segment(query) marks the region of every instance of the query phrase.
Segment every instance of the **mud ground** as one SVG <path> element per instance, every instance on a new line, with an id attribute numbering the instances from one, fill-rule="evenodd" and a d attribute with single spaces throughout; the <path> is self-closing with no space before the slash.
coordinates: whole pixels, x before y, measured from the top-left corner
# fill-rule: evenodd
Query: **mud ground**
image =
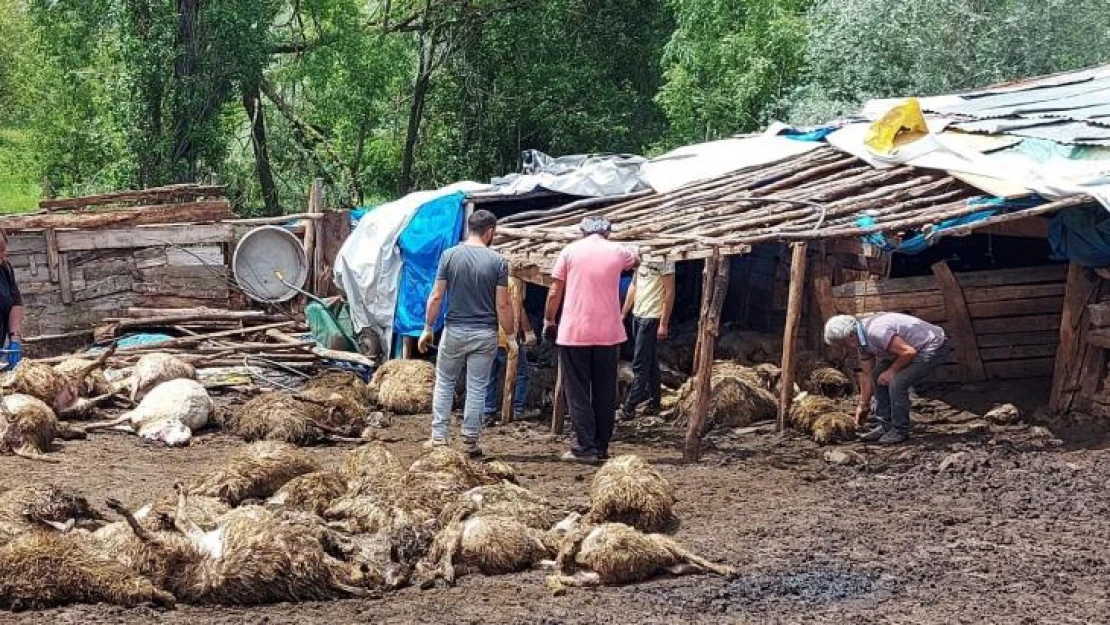
<path id="1" fill-rule="evenodd" d="M 657 464 L 679 489 L 680 539 L 709 559 L 729 561 L 742 571 L 734 582 L 702 575 L 658 580 L 634 586 L 575 591 L 556 598 L 544 589 L 541 571 L 494 578 L 464 577 L 455 588 L 424 591 L 410 588 L 378 600 L 351 600 L 242 609 L 183 606 L 172 612 L 94 605 L 23 614 L 0 613 L 0 623 L 329 623 L 502 623 L 548 625 L 582 623 L 1088 623 L 1110 619 L 1110 453 L 1090 438 L 1062 441 L 1042 427 L 989 425 L 970 413 L 924 400 L 917 404 L 918 430 L 909 445 L 879 449 L 856 443 L 823 448 L 792 434 L 783 439 L 765 431 L 716 433 L 707 442 L 704 461 L 694 467 L 679 463 L 681 432 L 654 418 L 619 426 L 614 453 L 638 452 Z M 182 450 L 153 449 L 127 436 L 106 434 L 66 444 L 57 454 L 63 464 L 49 465 L 0 456 L 0 487 L 28 480 L 49 480 L 75 488 L 97 503 L 112 495 L 135 507 L 178 480 L 216 465 L 241 442 L 220 434 L 206 434 Z M 566 443 L 552 438 L 538 421 L 488 430 L 486 450 L 516 465 L 524 485 L 560 502 L 584 503 L 592 468 L 562 464 L 556 459 Z M 426 433 L 426 417 L 398 417 L 381 434 L 406 459 L 414 458 Z M 954 389 L 947 398 L 964 396 L 967 407 L 988 401 L 985 389 Z M 1044 390 L 1017 385 L 992 391 L 1011 396 L 1036 395 Z M 321 458 L 334 463 L 345 447 L 315 448 Z M 824 459 L 830 449 L 844 451 L 848 463 L 836 464 Z"/>

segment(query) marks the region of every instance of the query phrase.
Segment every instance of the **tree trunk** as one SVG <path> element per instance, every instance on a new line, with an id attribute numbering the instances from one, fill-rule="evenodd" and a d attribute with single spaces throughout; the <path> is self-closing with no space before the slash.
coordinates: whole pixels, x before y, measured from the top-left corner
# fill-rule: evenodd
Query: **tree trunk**
<path id="1" fill-rule="evenodd" d="M 410 109 L 407 131 L 402 158 L 402 166 L 398 181 L 398 194 L 403 196 L 408 193 L 412 185 L 412 173 L 419 134 L 420 125 L 422 121 L 426 98 L 431 83 L 432 57 L 435 44 L 434 35 L 429 35 L 426 39 L 422 36 L 420 50 L 419 67 L 414 86 L 412 102 Z"/>
<path id="2" fill-rule="evenodd" d="M 196 94 L 196 89 L 192 82 L 198 56 L 197 25 L 200 0 L 176 0 L 177 26 L 177 36 L 176 41 L 178 52 L 174 66 L 175 95 L 176 99 L 174 127 L 174 143 L 171 155 L 170 168 L 174 182 L 192 182 L 195 178 L 195 147 L 192 140 L 191 131 L 193 127 L 189 102 Z M 184 167 L 179 166 L 184 160 Z"/>
<path id="3" fill-rule="evenodd" d="M 256 164 L 256 170 L 265 207 L 265 216 L 277 216 L 282 214 L 278 199 L 278 195 L 272 172 L 268 148 L 264 114 L 257 80 L 244 83 L 242 97 L 243 105 L 251 125 L 252 146 Z"/>

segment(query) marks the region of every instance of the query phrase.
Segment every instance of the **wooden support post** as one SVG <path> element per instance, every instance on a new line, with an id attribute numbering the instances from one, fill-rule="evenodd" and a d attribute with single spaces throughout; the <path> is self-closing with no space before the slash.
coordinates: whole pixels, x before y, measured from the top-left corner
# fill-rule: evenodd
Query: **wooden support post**
<path id="1" fill-rule="evenodd" d="M 348 211 L 334 210 L 322 212 L 322 218 L 317 220 L 316 233 L 316 287 L 314 293 L 320 297 L 328 297 L 339 294 L 339 290 L 334 280 L 334 266 L 339 251 L 350 233 L 350 217 Z"/>
<path id="2" fill-rule="evenodd" d="M 727 291 L 731 263 L 729 257 L 722 256 L 719 249 L 714 248 L 712 256 L 706 260 L 706 268 L 703 275 L 703 287 L 709 294 L 708 298 L 703 296 L 703 302 L 708 301 L 708 306 L 703 308 L 699 322 L 695 388 L 695 409 L 689 420 L 684 449 L 684 461 L 695 462 L 699 459 L 701 438 L 709 408 L 712 371 L 716 341 L 719 333 L 721 312 Z"/>
<path id="3" fill-rule="evenodd" d="M 557 370 L 553 401 L 552 426 L 552 433 L 556 435 L 561 435 L 564 431 L 566 408 L 566 403 L 564 390 L 563 373 L 560 360 L 557 364 Z"/>
<path id="4" fill-rule="evenodd" d="M 802 309 L 807 259 L 807 243 L 801 242 L 793 244 L 790 272 L 789 290 L 784 335 L 780 386 L 778 432 L 784 432 L 786 419 L 791 406 L 796 375 L 797 334 L 800 323 Z"/>
<path id="5" fill-rule="evenodd" d="M 315 263 L 316 255 L 316 220 L 311 218 L 306 220 L 304 238 L 304 249 L 308 267 L 306 285 L 306 289 L 314 289 L 316 284 L 315 276 L 318 268 Z M 323 179 L 316 179 L 310 191 L 307 212 L 312 215 L 318 212 L 322 205 Z"/>
<path id="6" fill-rule="evenodd" d="M 1087 345 L 1085 339 L 1089 317 L 1087 306 L 1093 302 L 1093 297 L 1097 291 L 1099 280 L 1088 278 L 1083 267 L 1075 263 L 1070 263 L 1068 272 L 1060 328 L 1059 344 L 1056 355 L 1049 407 L 1053 411 L 1059 413 L 1067 412 L 1071 407 L 1076 394 L 1080 390 L 1083 365 L 1086 358 Z"/>
<path id="7" fill-rule="evenodd" d="M 517 351 L 506 350 L 506 362 L 501 413 L 502 413 L 502 423 L 507 424 L 511 423 L 513 414 L 512 407 L 518 369 L 520 361 L 520 345 Z M 523 295 L 526 287 L 521 279 L 517 277 L 510 277 L 513 313 L 516 327 L 520 329 L 520 320 L 523 314 Z"/>
<path id="8" fill-rule="evenodd" d="M 945 261 L 932 265 L 931 269 L 943 297 L 948 329 L 952 335 L 955 350 L 958 354 L 960 375 L 965 381 L 981 381 L 986 379 L 985 369 L 981 359 L 972 321 L 962 289 Z"/>
<path id="9" fill-rule="evenodd" d="M 417 350 L 416 349 L 416 343 L 417 339 L 414 337 L 405 336 L 401 337 L 402 341 L 402 359 L 412 359 Z"/>

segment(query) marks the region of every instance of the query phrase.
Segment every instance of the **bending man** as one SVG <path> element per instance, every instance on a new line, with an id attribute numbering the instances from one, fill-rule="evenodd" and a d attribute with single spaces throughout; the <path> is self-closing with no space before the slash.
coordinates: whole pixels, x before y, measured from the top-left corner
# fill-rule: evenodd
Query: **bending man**
<path id="1" fill-rule="evenodd" d="M 856 411 L 857 423 L 862 426 L 866 422 L 873 396 L 875 400 L 875 415 L 879 425 L 860 436 L 861 440 L 878 442 L 882 444 L 897 444 L 906 440 L 911 432 L 909 390 L 934 370 L 948 361 L 950 352 L 944 330 L 915 317 L 897 313 L 880 313 L 860 319 L 849 315 L 834 315 L 826 323 L 824 332 L 826 343 L 858 349 L 861 366 L 859 398 Z"/>

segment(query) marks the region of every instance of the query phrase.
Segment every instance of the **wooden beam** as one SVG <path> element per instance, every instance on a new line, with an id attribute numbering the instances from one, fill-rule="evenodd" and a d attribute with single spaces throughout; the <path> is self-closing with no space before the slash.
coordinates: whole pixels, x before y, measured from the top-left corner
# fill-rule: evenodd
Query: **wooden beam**
<path id="1" fill-rule="evenodd" d="M 0 227 L 9 230 L 29 230 L 34 229 L 67 228 L 90 229 L 174 223 L 199 222 L 212 222 L 234 217 L 227 199 L 177 204 L 137 207 L 108 212 L 53 213 L 41 215 L 20 215 L 0 217 Z"/>
<path id="2" fill-rule="evenodd" d="M 59 280 L 62 303 L 68 305 L 73 303 L 73 293 L 68 254 L 62 253 L 59 256 Z"/>
<path id="3" fill-rule="evenodd" d="M 709 304 L 702 312 L 702 316 L 699 322 L 699 344 L 695 383 L 695 407 L 688 424 L 684 450 L 684 462 L 696 462 L 700 457 L 701 438 L 709 408 L 714 352 L 720 325 L 720 317 L 724 299 L 727 293 L 731 262 L 728 255 L 716 254 L 706 261 L 703 288 L 710 291 Z"/>
<path id="4" fill-rule="evenodd" d="M 943 297 L 948 323 L 947 329 L 952 335 L 955 351 L 959 352 L 959 360 L 962 376 L 969 381 L 981 381 L 986 378 L 969 310 L 962 291 L 956 279 L 945 261 L 934 264 L 931 268 Z"/>
<path id="5" fill-rule="evenodd" d="M 50 211 L 54 210 L 77 209 L 88 207 L 134 202 L 169 201 L 184 199 L 191 199 L 199 197 L 221 197 L 225 195 L 226 188 L 222 186 L 207 186 L 192 184 L 183 184 L 139 190 L 130 190 L 101 195 L 64 199 L 55 199 L 39 201 L 39 207 Z"/>
<path id="6" fill-rule="evenodd" d="M 1072 400 L 1079 389 L 1080 371 L 1084 356 L 1083 326 L 1087 316 L 1087 306 L 1091 303 L 1099 281 L 1089 279 L 1083 267 L 1076 263 L 1071 263 L 1068 270 L 1067 283 L 1059 328 L 1060 340 L 1056 355 L 1049 404 L 1049 408 L 1058 413 L 1063 413 L 1070 409 Z"/>
<path id="7" fill-rule="evenodd" d="M 1035 217 L 1027 219 L 1000 223 L 979 229 L 977 233 L 1025 238 L 1047 238 L 1051 219 Z"/>
<path id="8" fill-rule="evenodd" d="M 318 268 L 316 261 L 317 254 L 316 245 L 316 221 L 311 219 L 306 222 L 303 243 L 306 261 L 308 265 L 306 274 L 307 276 L 305 286 L 313 293 L 316 285 L 316 272 Z M 307 211 L 310 215 L 322 213 L 320 209 L 322 205 L 323 179 L 316 178 L 310 190 Z"/>
<path id="9" fill-rule="evenodd" d="M 317 249 L 316 268 L 316 294 L 321 297 L 328 297 L 339 294 L 339 290 L 334 280 L 334 266 L 339 251 L 351 232 L 349 212 L 344 210 L 331 210 L 323 212 L 316 228 Z"/>
<path id="10" fill-rule="evenodd" d="M 55 230 L 53 228 L 45 230 L 44 234 L 47 245 L 47 253 L 49 269 L 49 274 L 51 282 L 56 283 L 60 282 L 60 254 Z"/>
<path id="11" fill-rule="evenodd" d="M 57 233 L 59 250 L 63 252 L 111 249 L 125 249 L 145 247 L 197 245 L 196 244 L 228 242 L 234 240 L 234 225 L 226 223 L 198 225 L 187 224 L 121 229 L 112 229 L 93 231 L 67 231 Z"/>
<path id="12" fill-rule="evenodd" d="M 780 381 L 778 432 L 783 432 L 792 401 L 796 372 L 797 336 L 802 310 L 807 259 L 807 244 L 803 242 L 793 244 L 790 271 L 790 277 L 782 357 L 782 369 Z"/>

